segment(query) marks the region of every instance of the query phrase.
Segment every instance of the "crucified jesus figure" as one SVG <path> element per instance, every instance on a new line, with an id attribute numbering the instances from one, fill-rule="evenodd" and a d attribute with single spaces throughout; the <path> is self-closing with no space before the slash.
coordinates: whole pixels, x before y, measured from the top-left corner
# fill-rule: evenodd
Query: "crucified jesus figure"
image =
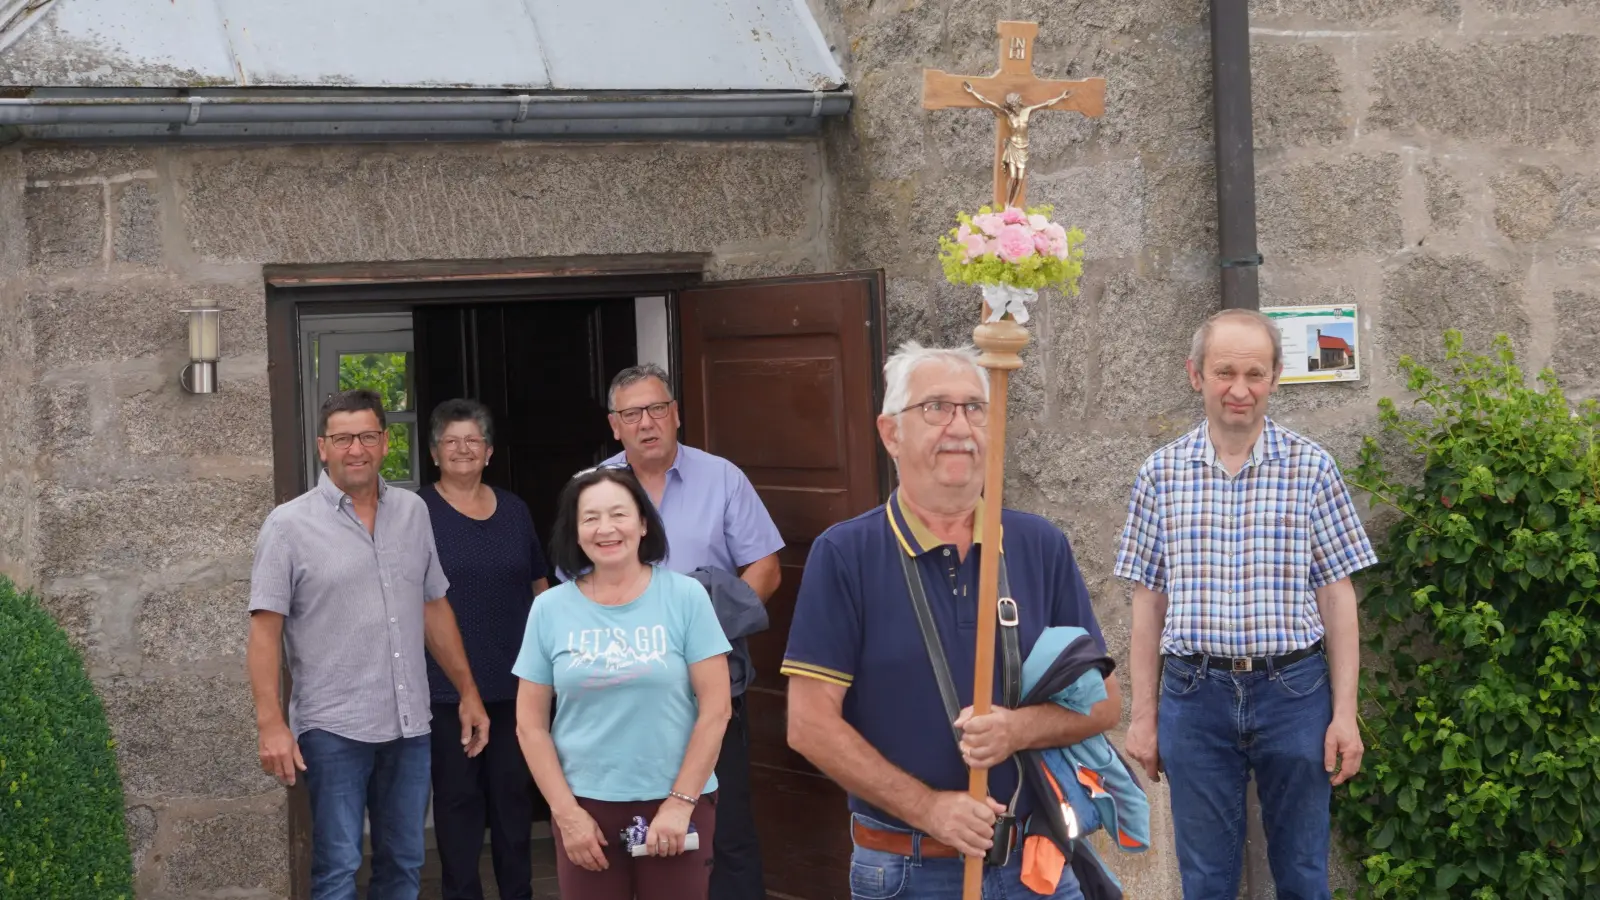
<path id="1" fill-rule="evenodd" d="M 1010 132 L 1001 158 L 1008 174 L 1007 205 L 1013 204 L 1019 192 L 1025 176 L 1028 152 L 1028 124 L 1031 113 L 1059 102 L 1072 94 L 1071 88 L 1049 100 L 1029 106 L 1022 106 L 1021 95 L 1015 92 L 1006 94 L 1004 103 L 998 103 L 978 93 L 969 82 L 963 82 L 963 88 L 983 104 L 1005 115 L 1010 127 Z"/>

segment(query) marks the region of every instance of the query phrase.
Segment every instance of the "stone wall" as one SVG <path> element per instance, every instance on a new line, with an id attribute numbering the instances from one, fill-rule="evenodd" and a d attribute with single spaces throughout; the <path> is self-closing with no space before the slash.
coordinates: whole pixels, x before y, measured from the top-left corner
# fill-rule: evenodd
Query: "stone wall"
<path id="1" fill-rule="evenodd" d="M 0 392 L 0 419 L 13 424 L 0 433 L 0 572 L 21 584 L 30 584 L 32 577 L 28 549 L 30 539 L 33 484 L 32 462 L 34 453 L 29 431 L 14 425 L 30 420 L 33 394 L 32 365 L 34 349 L 28 334 L 24 330 L 0 328 L 0 382 L 6 389 Z M 17 321 L 21 310 L 27 242 L 19 155 L 14 152 L 0 154 L 0 323 Z M 70 628 L 74 623 L 62 620 Z"/>
<path id="2" fill-rule="evenodd" d="M 263 264 L 693 251 L 711 253 L 716 278 L 828 269 L 822 151 L 813 140 L 771 143 L 168 149 L 15 148 L 0 156 L 0 253 L 0 415 L 13 425 L 0 441 L 0 569 L 37 588 L 86 656 L 117 738 L 141 899 L 280 898 L 289 890 L 284 792 L 258 769 L 253 709 L 244 668 L 249 569 L 257 530 L 273 503 Z M 224 307 L 220 394 L 195 397 L 180 390 L 176 375 L 186 360 L 187 324 L 178 309 L 206 298 Z"/>
<path id="3" fill-rule="evenodd" d="M 1086 278 L 1080 298 L 1041 297 L 1026 368 L 1013 388 L 1007 503 L 1047 515 L 1066 529 L 1083 566 L 1112 650 L 1123 660 L 1130 631 L 1126 587 L 1109 577 L 1132 477 L 1146 454 L 1191 427 L 1201 412 L 1182 369 L 1192 329 L 1218 306 L 1208 5 L 1200 0 L 1108 2 L 1081 0 L 811 0 L 859 96 L 857 110 L 827 140 L 841 259 L 850 266 L 884 266 L 889 274 L 891 340 L 968 341 L 978 313 L 976 296 L 945 284 L 935 258 L 937 235 L 990 197 L 992 116 L 984 111 L 920 109 L 921 68 L 987 75 L 997 64 L 996 20 L 1038 21 L 1035 68 L 1042 77 L 1107 77 L 1106 115 L 1096 120 L 1047 111 L 1033 117 L 1030 202 L 1047 202 L 1088 234 Z M 1600 173 L 1593 148 L 1600 129 L 1600 4 L 1587 0 L 1259 0 L 1251 4 L 1262 305 L 1360 303 L 1365 376 L 1359 384 L 1286 386 L 1272 399 L 1275 415 L 1351 464 L 1382 397 L 1403 393 L 1393 365 L 1401 352 L 1437 358 L 1441 330 L 1456 326 L 1479 348 L 1497 331 L 1510 333 L 1527 366 L 1553 365 L 1580 397 L 1599 391 Z M 1107 854 L 1139 899 L 1179 896 L 1166 816 L 1157 814 L 1157 849 L 1143 859 Z M 1252 841 L 1245 895 L 1273 896 L 1260 841 Z"/>

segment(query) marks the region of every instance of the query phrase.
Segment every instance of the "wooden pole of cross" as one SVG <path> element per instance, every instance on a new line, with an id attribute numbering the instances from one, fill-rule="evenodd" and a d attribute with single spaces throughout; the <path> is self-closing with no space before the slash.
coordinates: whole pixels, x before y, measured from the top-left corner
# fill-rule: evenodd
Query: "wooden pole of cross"
<path id="1" fill-rule="evenodd" d="M 1038 32 L 1038 23 L 1002 21 L 997 24 L 1000 38 L 999 69 L 987 77 L 969 77 L 925 68 L 923 80 L 923 109 L 988 108 L 995 113 L 997 123 L 993 197 L 995 209 L 1025 205 L 1029 122 L 1033 113 L 1044 110 L 1077 112 L 1093 118 L 1104 114 L 1105 79 L 1099 77 L 1069 81 L 1040 79 L 1032 73 L 1033 44 Z M 980 585 L 973 704 L 974 716 L 989 713 L 993 694 L 998 596 L 998 571 L 1006 444 L 1008 374 L 1024 365 L 1019 355 L 1029 342 L 1028 330 L 1009 316 L 995 322 L 987 321 L 990 311 L 986 302 L 982 319 L 974 332 L 975 343 L 981 352 L 980 362 L 990 374 L 990 406 L 982 530 L 991 537 L 980 547 Z M 977 900 L 981 895 L 983 859 L 966 859 L 963 900 Z M 987 772 L 974 770 L 969 773 L 969 794 L 981 802 L 988 796 Z"/>

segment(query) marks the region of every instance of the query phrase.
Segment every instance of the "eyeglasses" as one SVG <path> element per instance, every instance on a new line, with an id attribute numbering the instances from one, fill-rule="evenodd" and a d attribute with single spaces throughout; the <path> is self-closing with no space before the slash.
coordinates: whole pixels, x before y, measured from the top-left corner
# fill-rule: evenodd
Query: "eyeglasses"
<path id="1" fill-rule="evenodd" d="M 362 445 L 369 448 L 377 446 L 384 433 L 380 431 L 368 431 L 357 434 L 339 433 L 325 436 L 325 440 L 335 448 L 341 450 L 349 448 L 353 441 L 359 439 Z"/>
<path id="2" fill-rule="evenodd" d="M 486 443 L 483 438 L 475 437 L 462 438 L 452 437 L 442 438 L 440 444 L 444 449 L 452 451 L 464 448 L 473 452 L 480 450 Z"/>
<path id="3" fill-rule="evenodd" d="M 962 409 L 970 426 L 983 427 L 987 422 L 988 401 L 974 401 L 963 403 L 941 400 L 930 400 L 922 403 L 905 407 L 901 413 L 920 408 L 922 413 L 922 417 L 927 424 L 935 426 L 944 426 L 952 423 L 957 408 Z"/>
<path id="4" fill-rule="evenodd" d="M 652 419 L 662 419 L 667 415 L 673 401 L 665 401 L 651 404 L 647 406 L 635 407 L 611 411 L 623 422 L 627 424 L 635 424 L 640 421 L 644 413 L 648 412 Z"/>

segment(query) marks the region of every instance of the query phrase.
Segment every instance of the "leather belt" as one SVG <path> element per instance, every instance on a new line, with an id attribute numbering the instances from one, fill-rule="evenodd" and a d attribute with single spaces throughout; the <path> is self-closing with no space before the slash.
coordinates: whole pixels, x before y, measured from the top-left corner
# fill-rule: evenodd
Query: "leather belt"
<path id="1" fill-rule="evenodd" d="M 1235 658 L 1204 654 L 1174 655 L 1174 658 L 1196 666 L 1204 666 L 1209 661 L 1210 667 L 1237 673 L 1266 669 L 1270 666 L 1274 670 L 1283 668 L 1308 657 L 1323 649 L 1323 641 L 1319 639 L 1311 645 L 1280 656 Z"/>
<path id="2" fill-rule="evenodd" d="M 874 829 L 857 820 L 852 822 L 852 836 L 855 843 L 863 848 L 913 858 L 913 835 L 906 832 Z M 923 858 L 953 858 L 961 856 L 958 850 L 924 834 L 920 839 L 920 853 Z"/>

